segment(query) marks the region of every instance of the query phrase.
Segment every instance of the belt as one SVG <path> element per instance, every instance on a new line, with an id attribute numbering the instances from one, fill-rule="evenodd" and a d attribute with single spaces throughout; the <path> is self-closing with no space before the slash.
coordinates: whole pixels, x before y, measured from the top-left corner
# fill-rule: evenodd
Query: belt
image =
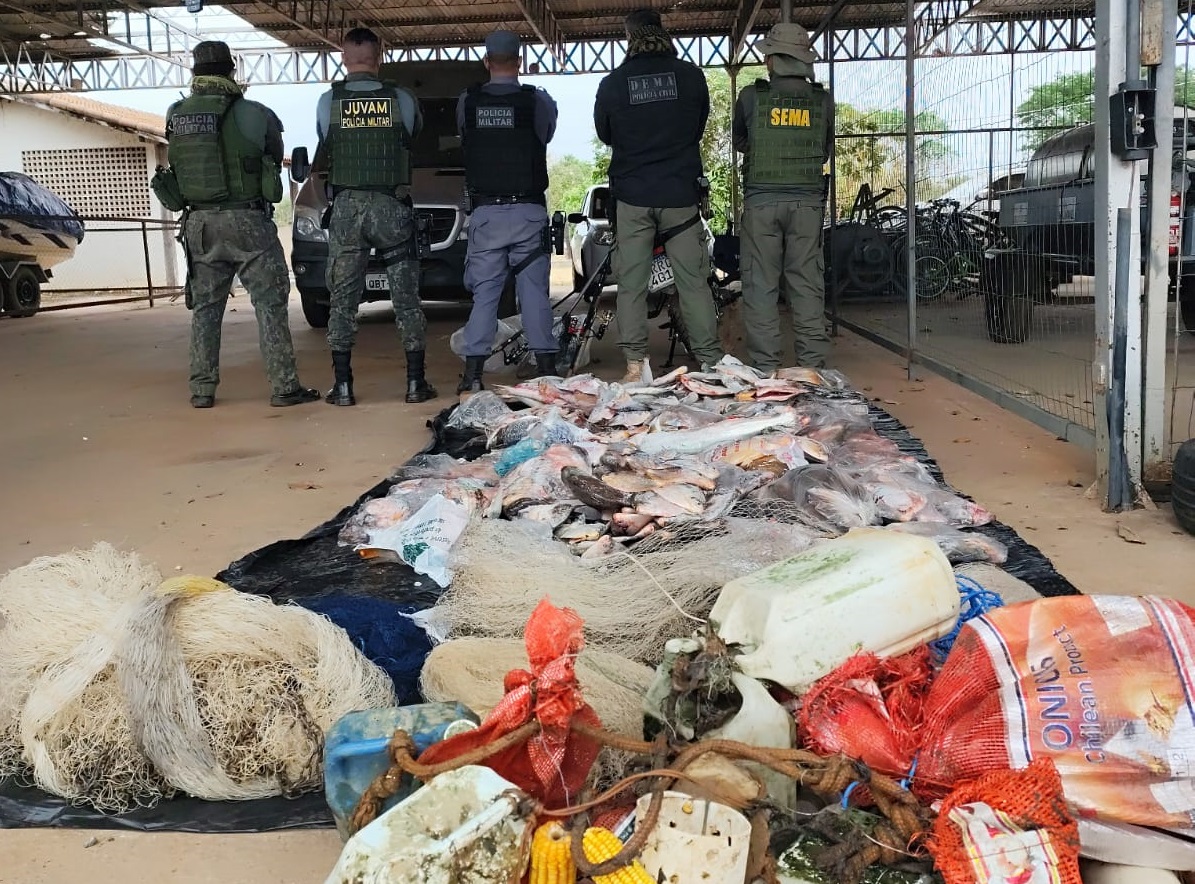
<path id="1" fill-rule="evenodd" d="M 374 193 L 398 197 L 396 191 L 398 187 L 407 185 L 395 185 L 389 186 L 377 185 L 375 186 L 333 186 L 332 191 L 334 196 L 346 191 L 350 191 Z"/>
<path id="2" fill-rule="evenodd" d="M 472 202 L 474 207 L 525 204 L 532 204 L 546 207 L 546 198 L 542 195 L 490 195 L 472 194 Z"/>
<path id="3" fill-rule="evenodd" d="M 238 210 L 257 210 L 264 211 L 266 207 L 266 203 L 262 200 L 254 200 L 245 202 L 212 204 L 214 205 L 198 204 L 192 205 L 188 207 L 188 211 L 215 211 Z"/>

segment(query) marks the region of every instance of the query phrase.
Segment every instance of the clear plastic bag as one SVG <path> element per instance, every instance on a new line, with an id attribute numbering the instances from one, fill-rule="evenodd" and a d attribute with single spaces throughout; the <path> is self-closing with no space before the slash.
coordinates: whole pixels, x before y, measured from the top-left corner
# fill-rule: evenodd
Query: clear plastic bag
<path id="1" fill-rule="evenodd" d="M 1007 561 L 1008 549 L 1004 544 L 979 532 L 964 532 L 946 523 L 918 522 L 898 523 L 887 526 L 889 530 L 926 537 L 934 540 L 953 565 L 957 565 L 982 562 L 999 565 Z"/>
<path id="2" fill-rule="evenodd" d="M 446 427 L 454 429 L 475 429 L 489 433 L 515 413 L 496 393 L 486 390 L 472 395 L 455 408 L 446 422 Z"/>
<path id="3" fill-rule="evenodd" d="M 780 501 L 792 504 L 804 523 L 829 533 L 836 533 L 853 528 L 880 524 L 880 518 L 873 495 L 869 489 L 842 471 L 829 466 L 813 465 L 789 472 L 752 495 L 755 501 Z"/>
<path id="4" fill-rule="evenodd" d="M 499 348 L 518 332 L 521 328 L 521 320 L 517 317 L 512 317 L 505 319 L 499 320 L 493 348 L 495 352 L 487 359 L 484 370 L 488 373 L 496 373 L 508 369 L 505 362 L 504 355 Z M 464 326 L 453 332 L 449 340 L 450 350 L 464 361 L 466 357 L 465 350 Z"/>
<path id="5" fill-rule="evenodd" d="M 496 483 L 499 475 L 495 472 L 496 458 L 489 455 L 471 461 L 459 460 L 443 453 L 416 455 L 406 463 L 396 468 L 391 476 L 392 480 L 400 483 L 416 479 L 434 478 L 443 479 L 473 478 L 482 481 Z"/>

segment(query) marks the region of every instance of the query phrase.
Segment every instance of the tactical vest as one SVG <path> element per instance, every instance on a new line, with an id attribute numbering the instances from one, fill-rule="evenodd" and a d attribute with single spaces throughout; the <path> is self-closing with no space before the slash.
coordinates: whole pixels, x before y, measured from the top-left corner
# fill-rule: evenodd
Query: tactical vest
<path id="1" fill-rule="evenodd" d="M 823 181 L 823 167 L 828 151 L 826 139 L 829 96 L 820 84 L 811 83 L 811 94 L 801 96 L 786 94 L 772 88 L 769 81 L 756 80 L 756 112 L 754 124 L 750 131 L 751 145 L 744 164 L 744 185 L 766 185 L 821 189 Z"/>
<path id="2" fill-rule="evenodd" d="M 333 84 L 329 136 L 330 165 L 329 182 L 333 187 L 372 189 L 385 189 L 411 184 L 410 136 L 402 120 L 398 97 L 392 84 L 383 83 L 376 89 L 365 91 L 349 90 L 344 81 Z"/>
<path id="3" fill-rule="evenodd" d="M 263 149 L 246 138 L 240 131 L 232 111 L 241 97 L 237 95 L 200 93 L 189 96 L 176 105 L 170 117 L 168 159 L 176 177 L 183 200 L 188 207 L 243 204 L 262 200 Z"/>
<path id="4" fill-rule="evenodd" d="M 463 142 L 467 187 L 472 194 L 483 197 L 518 196 L 540 201 L 548 187 L 547 149 L 535 132 L 535 117 L 537 104 L 536 87 L 523 85 L 518 92 L 503 94 L 489 94 L 478 84 L 467 90 L 464 108 L 465 129 Z"/>

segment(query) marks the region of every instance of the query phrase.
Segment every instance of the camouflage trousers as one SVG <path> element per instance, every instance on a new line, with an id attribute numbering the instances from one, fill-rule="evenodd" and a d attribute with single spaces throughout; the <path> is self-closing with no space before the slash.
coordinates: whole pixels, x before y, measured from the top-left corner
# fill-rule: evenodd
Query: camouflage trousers
<path id="1" fill-rule="evenodd" d="M 395 319 L 405 350 L 425 350 L 426 321 L 419 295 L 420 268 L 418 258 L 414 256 L 414 210 L 406 201 L 387 194 L 349 190 L 335 195 L 329 229 L 329 255 L 326 281 L 330 294 L 330 314 L 327 336 L 331 351 L 350 351 L 355 341 L 358 326 L 357 315 L 363 292 L 371 248 L 376 249 L 386 266 Z"/>
<path id="2" fill-rule="evenodd" d="M 292 339 L 288 321 L 290 278 L 276 226 L 263 211 L 248 209 L 195 209 L 187 218 L 184 231 L 189 260 L 188 285 L 191 305 L 190 386 L 191 395 L 214 395 L 218 383 L 222 322 L 234 277 L 239 277 L 250 297 L 258 322 L 259 344 L 271 390 L 274 395 L 290 393 L 299 388 Z"/>

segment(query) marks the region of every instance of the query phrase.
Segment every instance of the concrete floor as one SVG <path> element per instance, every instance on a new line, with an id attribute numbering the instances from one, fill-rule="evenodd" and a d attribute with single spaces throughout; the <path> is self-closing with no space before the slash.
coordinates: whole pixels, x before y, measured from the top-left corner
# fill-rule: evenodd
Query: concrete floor
<path id="1" fill-rule="evenodd" d="M 331 515 L 426 443 L 425 421 L 451 400 L 448 395 L 419 407 L 401 403 L 403 362 L 388 309 L 367 307 L 355 365 L 360 406 L 337 410 L 320 403 L 283 410 L 269 408 L 252 313 L 245 298 L 237 298 L 225 322 L 222 384 L 216 409 L 196 412 L 188 407 L 186 381 L 188 315 L 182 306 L 95 308 L 0 322 L 1 389 L 9 418 L 0 428 L 0 569 L 7 570 L 34 557 L 106 540 L 140 552 L 167 573 L 183 571 L 211 574 L 242 554 L 276 539 L 298 536 Z M 1093 476 L 1090 455 L 936 377 L 909 383 L 900 362 L 887 352 L 848 334 L 836 342 L 834 363 L 924 440 L 952 483 L 986 505 L 1051 557 L 1059 570 L 1087 593 L 1167 593 L 1195 603 L 1195 590 L 1182 577 L 1195 570 L 1195 540 L 1179 532 L 1167 510 L 1105 516 L 1082 492 Z M 340 848 L 334 831 L 275 833 L 253 836 L 193 836 L 69 830 L 0 831 L 0 881 L 4 884 L 107 884 L 159 880 L 189 884 L 315 884 L 324 880 Z M 460 310 L 436 313 L 429 329 L 429 377 L 446 394 L 454 388 L 461 364 L 447 349 L 448 335 L 463 322 Z M 330 378 L 324 336 L 307 328 L 295 303 L 291 319 L 303 381 L 323 388 Z M 599 374 L 619 373 L 612 332 L 597 349 Z M 1143 544 L 1125 542 L 1117 526 L 1128 527 Z"/>
<path id="2" fill-rule="evenodd" d="M 929 356 L 1087 430 L 1095 431 L 1093 364 L 1095 320 L 1092 298 L 1095 280 L 1078 276 L 1072 283 L 1057 289 L 1058 302 L 1035 306 L 1030 340 L 1022 344 L 994 344 L 987 336 L 983 297 L 949 295 L 939 300 L 918 302 L 917 314 L 918 349 Z M 1168 333 L 1166 421 L 1175 446 L 1195 435 L 1195 335 L 1177 330 L 1174 305 L 1170 308 L 1167 325 Z M 903 345 L 907 340 L 908 318 L 904 301 L 851 299 L 842 305 L 842 316 Z"/>

